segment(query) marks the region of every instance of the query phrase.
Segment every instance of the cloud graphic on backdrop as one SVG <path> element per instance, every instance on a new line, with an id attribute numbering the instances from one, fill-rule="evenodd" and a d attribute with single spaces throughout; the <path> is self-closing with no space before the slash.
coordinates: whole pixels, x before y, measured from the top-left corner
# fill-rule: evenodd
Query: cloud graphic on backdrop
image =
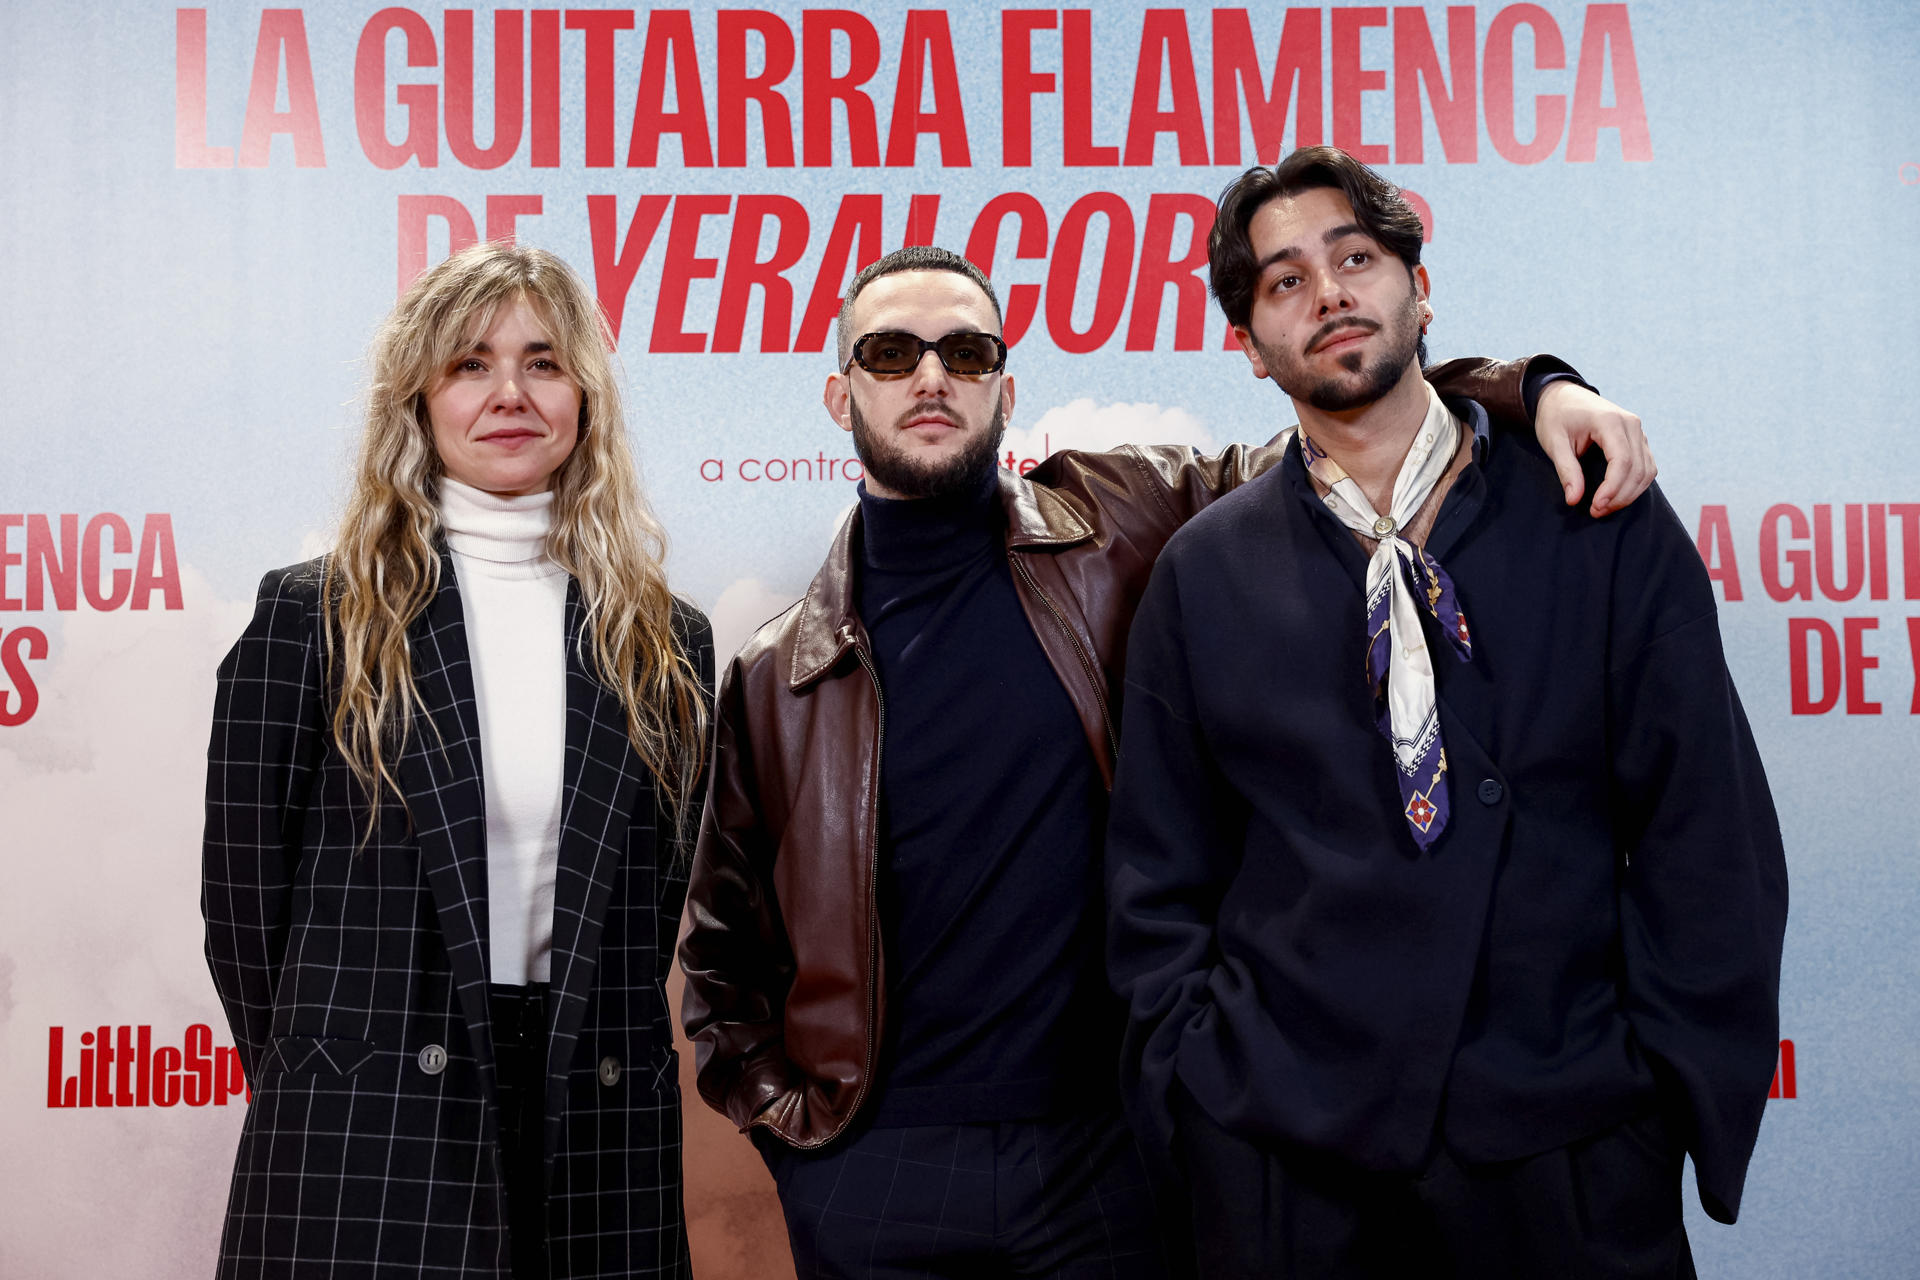
<path id="1" fill-rule="evenodd" d="M 708 616 L 714 631 L 716 676 L 762 624 L 776 617 L 804 595 L 820 562 L 824 559 L 841 524 L 856 502 L 852 500 L 835 510 L 830 519 L 821 525 L 810 541 L 798 534 L 803 569 L 791 580 L 770 582 L 759 577 L 739 578 L 727 585 L 713 601 L 697 600 Z"/>
<path id="2" fill-rule="evenodd" d="M 1064 449 L 1101 451 L 1127 444 L 1186 444 L 1208 453 L 1221 447 L 1208 427 L 1187 410 L 1145 402 L 1098 403 L 1090 398 L 1081 398 L 1048 409 L 1028 427 L 1008 427 L 1001 452 L 1003 459 L 1010 450 L 1015 459 L 1041 458 Z"/>
<path id="3" fill-rule="evenodd" d="M 762 624 L 782 612 L 804 593 L 804 584 L 791 590 L 770 586 L 757 577 L 737 580 L 726 587 L 707 612 L 713 626 L 716 666 L 721 669 Z"/>
<path id="4" fill-rule="evenodd" d="M 303 533 L 299 543 L 298 558 L 302 562 L 331 552 L 336 544 L 338 535 L 337 522 L 333 522 L 323 529 L 310 529 Z"/>
<path id="5" fill-rule="evenodd" d="M 251 601 L 219 601 L 204 574 L 181 564 L 182 610 L 63 613 L 47 659 L 36 666 L 40 708 L 26 724 L 0 730 L 0 795 L 6 796 L 6 894 L 0 894 L 0 970 L 10 974 L 10 1001 L 0 1020 L 0 1097 L 12 1151 L 32 1156 L 7 1162 L 0 1174 L 0 1201 L 10 1206 L 0 1274 L 49 1276 L 151 1273 L 154 1258 L 196 1260 L 195 1271 L 211 1271 L 241 1114 L 240 1106 L 56 1110 L 47 1107 L 49 1027 L 66 1027 L 66 1071 L 76 1068 L 79 1034 L 100 1025 L 151 1025 L 155 1043 L 179 1045 L 187 1026 L 207 1024 L 217 1045 L 231 1043 L 201 952 L 198 889 L 206 755 L 217 664 L 251 615 Z M 100 1230 L 101 1205 L 114 1205 L 115 1229 Z"/>
<path id="6" fill-rule="evenodd" d="M 1008 427 L 1000 452 L 1003 460 L 1010 450 L 1014 459 L 1039 458 L 1064 449 L 1104 451 L 1126 444 L 1186 444 L 1208 453 L 1221 447 L 1208 427 L 1186 409 L 1143 402 L 1101 404 L 1087 397 L 1046 409 L 1030 427 Z M 808 580 L 772 584 L 756 576 L 733 581 L 709 604 L 702 602 L 714 627 L 716 663 L 723 667 L 760 625 L 781 613 L 805 592 Z M 824 558 L 832 537 L 848 508 L 840 508 L 819 534 L 817 556 Z"/>

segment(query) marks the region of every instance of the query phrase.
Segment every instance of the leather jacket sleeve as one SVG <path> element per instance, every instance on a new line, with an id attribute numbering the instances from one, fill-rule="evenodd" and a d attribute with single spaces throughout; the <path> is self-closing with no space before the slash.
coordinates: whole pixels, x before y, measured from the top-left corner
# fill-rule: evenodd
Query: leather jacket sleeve
<path id="1" fill-rule="evenodd" d="M 1537 386 L 1529 396 L 1529 383 L 1556 373 L 1572 373 L 1571 368 L 1554 356 L 1538 355 L 1511 361 L 1493 361 L 1482 358 L 1457 358 L 1428 367 L 1424 372 L 1429 383 L 1445 397 L 1474 400 L 1487 410 L 1493 428 L 1532 433 L 1534 419 L 1530 407 L 1539 393 Z"/>
<path id="2" fill-rule="evenodd" d="M 1283 451 L 1271 443 L 1259 446 L 1236 444 L 1210 455 L 1183 446 L 1142 446 L 1126 452 L 1146 462 L 1165 506 L 1156 513 L 1171 530 L 1216 499 L 1279 463 Z M 1443 396 L 1476 400 L 1486 409 L 1494 429 L 1533 435 L 1533 417 L 1529 407 L 1549 377 L 1574 373 L 1564 362 L 1547 354 L 1507 361 L 1462 357 L 1429 367 L 1424 375 Z M 1034 482 L 1077 493 L 1104 507 L 1115 505 L 1098 499 L 1101 493 L 1124 494 L 1118 502 L 1134 510 L 1130 517 L 1117 517 L 1122 525 L 1137 522 L 1150 513 L 1138 506 L 1137 495 L 1125 476 L 1103 474 L 1117 464 L 1111 455 L 1064 453 L 1055 455 L 1029 475 Z"/>
<path id="3" fill-rule="evenodd" d="M 764 825 L 753 769 L 741 664 L 736 657 L 722 680 L 715 716 L 715 738 L 708 793 L 695 851 L 688 896 L 687 927 L 678 955 L 686 978 L 682 1010 L 684 1030 L 695 1046 L 698 1086 L 702 1097 L 744 1130 L 756 1115 L 789 1089 L 783 1044 L 785 998 L 793 976 L 793 956 L 771 887 L 774 843 Z"/>

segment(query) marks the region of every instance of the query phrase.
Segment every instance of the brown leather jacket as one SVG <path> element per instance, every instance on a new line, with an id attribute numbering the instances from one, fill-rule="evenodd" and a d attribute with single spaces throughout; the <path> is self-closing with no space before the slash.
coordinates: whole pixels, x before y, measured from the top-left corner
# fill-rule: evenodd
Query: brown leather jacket
<path id="1" fill-rule="evenodd" d="M 876 903 L 880 754 L 884 746 L 885 704 L 854 601 L 860 522 L 857 507 L 840 526 L 825 563 L 800 602 L 760 629 L 733 660 L 719 687 L 712 775 L 688 893 L 683 1021 L 696 1050 L 700 1094 L 744 1130 L 760 1125 L 796 1147 L 819 1147 L 841 1133 L 866 1098 L 885 1013 L 885 968 Z M 1107 453 L 1058 453 L 1024 478 L 1001 472 L 1013 580 L 1034 631 L 1071 699 L 1108 785 L 1117 752 L 1112 702 L 1122 684 L 1128 628 L 1158 554 L 1174 532 L 1205 505 L 1279 461 L 1280 448 L 1237 445 L 1209 458 L 1181 446 L 1125 447 Z M 1434 367 L 1427 375 L 1444 394 L 1475 399 L 1506 425 L 1525 424 L 1522 390 L 1527 364 L 1458 360 Z"/>

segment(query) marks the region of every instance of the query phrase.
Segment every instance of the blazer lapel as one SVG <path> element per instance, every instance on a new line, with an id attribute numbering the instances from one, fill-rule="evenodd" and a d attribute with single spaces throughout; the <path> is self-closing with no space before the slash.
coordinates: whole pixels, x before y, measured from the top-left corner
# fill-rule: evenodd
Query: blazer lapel
<path id="1" fill-rule="evenodd" d="M 415 685 L 424 706 L 424 715 L 417 714 L 397 769 L 420 851 L 421 864 L 435 903 L 461 1007 L 484 1079 L 493 1067 L 489 1011 L 488 876 L 482 765 L 472 670 L 465 631 L 463 605 L 450 557 L 442 550 L 439 592 L 408 631 Z"/>
<path id="2" fill-rule="evenodd" d="M 581 658 L 586 618 L 577 583 L 569 583 L 567 608 L 566 756 L 555 890 L 549 1003 L 548 1122 L 550 1150 L 565 1094 L 566 1081 L 593 980 L 611 889 L 627 847 L 629 821 L 644 769 L 627 736 L 625 713 L 617 697 L 600 682 Z"/>

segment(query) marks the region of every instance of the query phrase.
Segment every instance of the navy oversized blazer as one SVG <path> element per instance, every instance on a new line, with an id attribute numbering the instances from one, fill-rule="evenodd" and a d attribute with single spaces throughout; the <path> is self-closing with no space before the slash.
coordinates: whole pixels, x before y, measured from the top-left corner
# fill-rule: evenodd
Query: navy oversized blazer
<path id="1" fill-rule="evenodd" d="M 488 998 L 487 853 L 475 693 L 458 582 L 443 550 L 440 591 L 409 631 L 414 677 L 424 705 L 395 765 L 406 803 L 384 796 L 372 838 L 365 841 L 366 795 L 332 742 L 320 612 L 320 559 L 266 574 L 251 623 L 220 666 L 209 757 L 202 899 L 210 966 L 253 1091 L 237 1157 L 220 1253 L 220 1276 L 507 1275 L 509 1266 Z M 554 916 L 545 1115 L 552 1276 L 686 1276 L 677 1074 L 664 988 L 686 887 L 652 780 L 628 742 L 620 701 L 579 662 L 585 612 L 576 583 L 568 585 L 566 746 Z M 699 611 L 676 601 L 674 633 L 711 689 L 712 633 Z"/>
<path id="2" fill-rule="evenodd" d="M 1566 505 L 1552 466 L 1533 439 L 1488 433 L 1478 404 L 1454 404 L 1476 426 L 1474 456 L 1445 497 L 1425 547 L 1450 573 L 1473 634 L 1472 661 L 1458 662 L 1428 627 L 1453 808 L 1446 832 L 1424 853 L 1412 840 L 1365 674 L 1367 553 L 1322 504 L 1293 441 L 1279 464 L 1202 512 L 1174 535 L 1156 565 L 1130 634 L 1123 733 L 1107 849 L 1110 971 L 1130 1010 L 1123 1074 L 1142 1130 L 1164 1147 L 1173 1141 L 1168 1095 L 1178 1085 L 1230 1132 L 1322 1150 L 1368 1170 L 1417 1174 L 1440 1142 L 1470 1164 L 1520 1159 L 1598 1133 L 1658 1106 L 1695 1163 L 1702 1206 L 1721 1222 L 1735 1218 L 1777 1054 L 1779 976 L 1788 892 L 1783 846 L 1763 766 L 1723 656 L 1713 592 L 1692 539 L 1658 489 L 1601 521 Z"/>

